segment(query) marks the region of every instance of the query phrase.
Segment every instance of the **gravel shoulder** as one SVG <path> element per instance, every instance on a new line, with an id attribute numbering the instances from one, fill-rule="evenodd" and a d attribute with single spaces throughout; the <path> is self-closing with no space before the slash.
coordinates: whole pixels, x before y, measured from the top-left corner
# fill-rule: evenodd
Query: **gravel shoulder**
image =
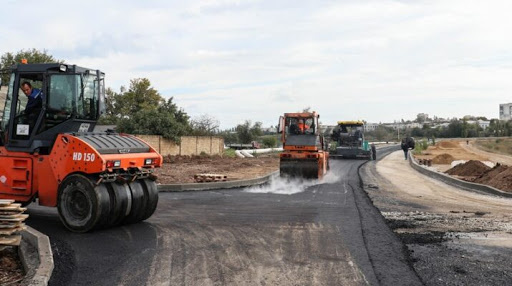
<path id="1" fill-rule="evenodd" d="M 376 164 L 367 164 L 364 170 L 370 178 L 368 192 L 373 202 L 379 209 L 393 230 L 402 240 L 409 250 L 412 263 L 416 271 L 426 285 L 507 285 L 512 279 L 512 200 L 463 191 L 422 175 L 411 168 L 408 162 L 403 159 L 403 152 L 397 151 L 384 158 Z"/>

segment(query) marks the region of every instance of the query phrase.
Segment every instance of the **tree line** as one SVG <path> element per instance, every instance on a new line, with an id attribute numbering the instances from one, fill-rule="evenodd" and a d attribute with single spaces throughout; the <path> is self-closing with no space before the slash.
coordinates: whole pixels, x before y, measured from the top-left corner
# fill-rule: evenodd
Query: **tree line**
<path id="1" fill-rule="evenodd" d="M 111 88 L 107 88 L 105 102 L 105 113 L 100 117 L 99 124 L 116 126 L 116 131 L 130 134 L 153 135 L 160 135 L 165 138 L 178 142 L 181 136 L 209 136 L 214 135 L 223 136 L 228 143 L 249 143 L 262 135 L 261 127 L 262 123 L 258 122 L 252 123 L 249 119 L 235 127 L 235 132 L 219 130 L 220 122 L 215 117 L 205 114 L 192 118 L 174 102 L 174 97 L 164 98 L 146 77 L 131 79 L 128 87 L 121 86 L 118 92 Z M 30 49 L 19 51 L 15 53 L 7 52 L 0 57 L 0 70 L 8 68 L 17 63 L 21 63 L 22 59 L 27 59 L 28 63 L 64 63 L 64 61 L 55 58 L 45 50 Z M 3 84 L 7 84 L 9 75 L 6 73 L 1 75 Z"/>
<path id="2" fill-rule="evenodd" d="M 482 137 L 493 137 L 512 136 L 512 121 L 506 121 L 495 119 L 491 119 L 488 127 L 484 129 L 477 122 L 471 123 L 464 119 L 452 119 L 449 123 L 444 126 L 440 126 L 434 127 L 428 123 L 423 124 L 422 128 L 417 127 L 410 129 L 398 131 L 390 127 L 380 125 L 375 130 L 364 133 L 368 139 L 378 141 L 393 141 L 408 136 L 419 138 L 459 138 Z"/>

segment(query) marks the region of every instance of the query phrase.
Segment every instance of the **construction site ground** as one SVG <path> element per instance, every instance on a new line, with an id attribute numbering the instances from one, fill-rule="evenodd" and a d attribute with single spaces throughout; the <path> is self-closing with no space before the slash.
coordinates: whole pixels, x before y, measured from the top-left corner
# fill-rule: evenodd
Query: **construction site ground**
<path id="1" fill-rule="evenodd" d="M 378 207 L 390 226 L 406 245 L 410 253 L 411 263 L 426 285 L 510 285 L 512 276 L 512 199 L 498 197 L 470 192 L 453 187 L 423 175 L 413 169 L 404 158 L 402 151 L 397 151 L 384 158 L 376 164 L 367 165 L 364 169 L 370 178 L 368 192 L 375 206 Z M 500 155 L 481 151 L 464 141 L 445 141 L 427 150 L 427 154 L 419 157 L 432 159 L 441 154 L 447 154 L 458 160 L 477 160 L 495 162 L 500 159 L 503 164 L 511 158 L 504 158 Z M 450 164 L 434 164 L 438 169 L 450 169 Z"/>
<path id="2" fill-rule="evenodd" d="M 164 158 L 164 163 L 162 167 L 156 170 L 156 174 L 158 177 L 157 183 L 162 184 L 187 183 L 196 183 L 194 176 L 200 174 L 217 174 L 227 176 L 226 181 L 249 179 L 261 177 L 275 171 L 279 170 L 279 158 L 277 153 L 271 153 L 269 154 L 262 154 L 252 158 L 243 158 L 222 156 L 168 156 Z"/>
<path id="3" fill-rule="evenodd" d="M 9 247 L 0 251 L 0 285 L 19 285 L 16 283 L 23 279 L 24 275 L 21 263 L 18 257 L 15 247 Z"/>

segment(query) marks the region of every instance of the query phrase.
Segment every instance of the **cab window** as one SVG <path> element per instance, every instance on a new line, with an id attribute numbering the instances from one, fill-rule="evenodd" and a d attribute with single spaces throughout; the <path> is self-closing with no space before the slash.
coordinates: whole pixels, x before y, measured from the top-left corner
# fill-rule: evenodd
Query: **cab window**
<path id="1" fill-rule="evenodd" d="M 50 77 L 48 94 L 47 99 L 47 106 L 44 125 L 41 131 L 47 130 L 69 119 L 72 115 L 74 102 L 80 89 L 80 75 L 66 75 L 57 74 Z"/>

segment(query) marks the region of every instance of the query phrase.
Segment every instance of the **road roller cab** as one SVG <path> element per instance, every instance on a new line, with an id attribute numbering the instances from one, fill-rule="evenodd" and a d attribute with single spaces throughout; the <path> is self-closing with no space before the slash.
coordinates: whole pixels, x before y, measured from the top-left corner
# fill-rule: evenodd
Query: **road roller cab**
<path id="1" fill-rule="evenodd" d="M 302 113 L 286 113 L 280 117 L 278 128 L 278 132 L 280 133 L 284 151 L 280 155 L 280 172 L 281 176 L 290 176 L 308 178 L 321 178 L 327 172 L 328 168 L 329 153 L 326 151 L 326 145 L 323 137 L 320 132 L 318 123 L 319 115 L 315 112 L 304 112 Z"/>
<path id="2" fill-rule="evenodd" d="M 134 136 L 110 132 L 94 134 L 93 130 L 99 117 L 103 113 L 105 96 L 104 85 L 104 73 L 97 70 L 59 63 L 45 64 L 19 64 L 2 71 L 0 86 L 0 101 L 5 102 L 0 128 L 0 199 L 12 199 L 27 204 L 37 199 L 40 205 L 57 207 L 63 224 L 72 231 L 84 232 L 97 228 L 141 221 L 150 217 L 156 209 L 158 196 L 153 169 L 162 165 L 162 156 L 148 144 Z"/>

